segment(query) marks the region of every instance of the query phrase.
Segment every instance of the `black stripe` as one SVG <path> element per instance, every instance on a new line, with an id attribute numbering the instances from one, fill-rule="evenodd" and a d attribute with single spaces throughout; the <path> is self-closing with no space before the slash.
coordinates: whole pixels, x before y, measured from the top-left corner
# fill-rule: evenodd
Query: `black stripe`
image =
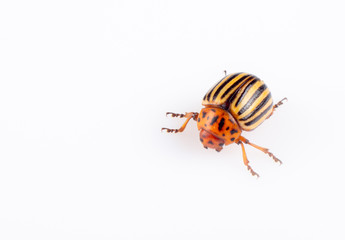
<path id="1" fill-rule="evenodd" d="M 205 95 L 205 100 L 209 101 L 210 95 L 209 93 L 212 93 L 210 92 Z"/>
<path id="2" fill-rule="evenodd" d="M 253 85 L 258 81 L 260 80 L 256 78 L 251 82 L 249 83 L 240 96 L 235 104 L 236 108 L 238 106 L 239 102 L 243 101 L 242 100 Z"/>
<path id="3" fill-rule="evenodd" d="M 229 76 L 226 76 L 224 77 L 215 85 L 214 86 L 210 91 L 209 89 L 209 91 L 205 96 L 205 101 L 207 97 L 207 101 L 210 101 L 210 97 L 215 88 L 227 77 Z"/>
<path id="4" fill-rule="evenodd" d="M 271 98 L 271 93 L 269 93 L 255 109 L 255 110 L 250 113 L 246 116 L 238 120 L 241 121 L 245 121 L 252 117 L 253 116 L 261 109 L 262 109 L 263 105 L 264 107 L 265 105 Z"/>
<path id="5" fill-rule="evenodd" d="M 219 93 L 224 87 L 225 86 L 232 80 L 242 73 L 237 73 L 232 75 L 227 79 L 227 80 L 222 83 L 214 94 L 213 97 L 213 101 L 215 100 Z M 218 87 L 218 84 L 217 85 Z"/>
<path id="6" fill-rule="evenodd" d="M 250 121 L 244 124 L 247 126 L 249 126 L 256 123 L 258 121 L 271 109 L 273 104 L 269 104 L 271 105 L 269 106 L 258 116 L 251 121 Z"/>
<path id="7" fill-rule="evenodd" d="M 247 83 L 247 82 L 251 80 L 251 77 L 250 77 L 242 83 L 240 84 L 242 85 L 238 86 L 236 90 L 228 97 L 227 101 L 230 103 L 232 100 L 238 93 L 241 87 Z"/>
<path id="8" fill-rule="evenodd" d="M 225 91 L 221 97 L 222 98 L 226 96 L 232 89 L 236 88 L 236 86 L 243 82 L 243 80 L 247 78 L 249 75 L 244 75 L 246 76 L 241 77 L 239 80 L 234 83 Z M 230 97 L 229 98 L 230 100 Z"/>
<path id="9" fill-rule="evenodd" d="M 205 95 L 208 95 L 207 96 L 207 99 L 205 100 L 210 101 L 210 96 L 212 91 L 211 91 Z M 206 96 L 205 96 L 205 97 L 206 97 Z"/>
<path id="10" fill-rule="evenodd" d="M 209 94 L 213 91 L 209 92 L 209 93 L 204 96 L 206 97 L 206 95 L 207 95 L 207 99 L 204 99 L 208 101 L 210 100 L 210 95 L 212 94 Z"/>
<path id="11" fill-rule="evenodd" d="M 242 108 L 238 113 L 238 115 L 240 115 L 244 112 L 250 108 L 250 107 L 254 102 L 262 93 L 267 87 L 263 82 L 263 86 L 262 84 L 254 93 L 248 101 Z"/>

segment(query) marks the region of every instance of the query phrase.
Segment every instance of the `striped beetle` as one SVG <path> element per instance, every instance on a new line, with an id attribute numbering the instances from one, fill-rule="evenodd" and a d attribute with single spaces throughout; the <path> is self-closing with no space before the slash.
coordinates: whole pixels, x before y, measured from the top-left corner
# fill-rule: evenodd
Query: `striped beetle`
<path id="1" fill-rule="evenodd" d="M 190 119 L 197 121 L 197 126 L 200 131 L 200 140 L 205 148 L 212 148 L 219 152 L 222 150 L 224 145 L 228 145 L 234 143 L 241 145 L 244 164 L 253 176 L 260 176 L 249 166 L 249 162 L 245 151 L 244 144 L 248 144 L 272 157 L 275 162 L 283 163 L 277 158 L 266 148 L 261 147 L 252 143 L 241 135 L 242 131 L 250 131 L 258 127 L 261 123 L 272 115 L 274 110 L 283 103 L 286 97 L 273 106 L 271 94 L 264 82 L 254 75 L 246 73 L 236 73 L 227 75 L 225 70 L 225 77 L 222 79 L 205 94 L 202 103 L 204 107 L 200 113 L 194 112 L 188 112 L 184 114 L 178 114 L 170 112 L 165 113 L 174 117 L 187 118 L 183 125 L 178 129 L 173 129 L 163 128 L 161 129 L 172 133 L 183 132 Z"/>

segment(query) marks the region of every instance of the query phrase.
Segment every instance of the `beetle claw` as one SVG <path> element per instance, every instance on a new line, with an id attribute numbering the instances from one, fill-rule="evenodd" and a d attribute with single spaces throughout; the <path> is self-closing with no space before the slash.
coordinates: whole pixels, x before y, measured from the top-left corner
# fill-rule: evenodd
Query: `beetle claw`
<path id="1" fill-rule="evenodd" d="M 171 117 L 180 117 L 181 118 L 185 117 L 185 114 L 180 114 L 169 112 L 168 113 L 167 111 L 166 116 L 171 115 Z"/>
<path id="2" fill-rule="evenodd" d="M 257 174 L 248 164 L 247 168 L 250 172 L 252 175 L 252 176 L 256 176 L 258 179 L 260 177 L 259 174 Z"/>
<path id="3" fill-rule="evenodd" d="M 270 152 L 267 152 L 268 155 L 273 158 L 273 160 L 281 165 L 282 165 L 283 162 L 276 157 Z"/>
<path id="4" fill-rule="evenodd" d="M 173 129 L 163 128 L 162 127 L 161 132 L 164 131 L 166 131 L 168 133 L 176 133 L 180 130 L 178 129 Z"/>

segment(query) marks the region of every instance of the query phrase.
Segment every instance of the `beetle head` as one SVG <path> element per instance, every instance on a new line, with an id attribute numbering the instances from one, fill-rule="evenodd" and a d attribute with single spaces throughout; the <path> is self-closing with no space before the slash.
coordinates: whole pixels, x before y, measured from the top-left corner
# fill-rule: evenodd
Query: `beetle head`
<path id="1" fill-rule="evenodd" d="M 225 141 L 217 137 L 203 129 L 201 129 L 200 134 L 200 140 L 206 149 L 209 148 L 215 149 L 215 150 L 219 152 L 220 151 L 223 149 L 224 142 Z"/>
<path id="2" fill-rule="evenodd" d="M 203 144 L 205 148 L 213 148 L 219 151 L 221 150 L 223 145 L 228 145 L 232 143 L 237 141 L 241 134 L 241 130 L 236 121 L 228 111 L 219 107 L 207 106 L 202 109 L 198 116 L 197 121 L 197 125 L 200 132 L 200 139 Z"/>

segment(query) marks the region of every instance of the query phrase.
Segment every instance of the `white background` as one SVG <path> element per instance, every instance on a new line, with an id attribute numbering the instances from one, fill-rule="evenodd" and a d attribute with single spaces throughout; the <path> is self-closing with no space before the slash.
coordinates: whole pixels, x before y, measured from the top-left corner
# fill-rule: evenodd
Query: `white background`
<path id="1" fill-rule="evenodd" d="M 4 1 L 0 5 L 0 239 L 249 239 L 344 239 L 344 183 L 344 93 L 345 19 L 343 1 L 107 1 Z M 270 148 L 284 163 L 281 167 L 266 155 L 248 146 L 247 153 L 252 166 L 261 176 L 258 180 L 249 174 L 242 162 L 241 147 L 232 144 L 219 153 L 204 149 L 200 143 L 195 122 L 191 121 L 185 132 L 178 134 L 160 133 L 160 127 L 178 128 L 182 123 L 181 119 L 165 118 L 165 112 L 200 111 L 202 98 L 208 89 L 222 77 L 225 69 L 230 73 L 242 71 L 252 73 L 263 79 L 270 89 L 275 102 L 287 96 L 289 101 L 279 108 L 272 117 L 254 131 L 242 134 L 258 145 Z"/>

